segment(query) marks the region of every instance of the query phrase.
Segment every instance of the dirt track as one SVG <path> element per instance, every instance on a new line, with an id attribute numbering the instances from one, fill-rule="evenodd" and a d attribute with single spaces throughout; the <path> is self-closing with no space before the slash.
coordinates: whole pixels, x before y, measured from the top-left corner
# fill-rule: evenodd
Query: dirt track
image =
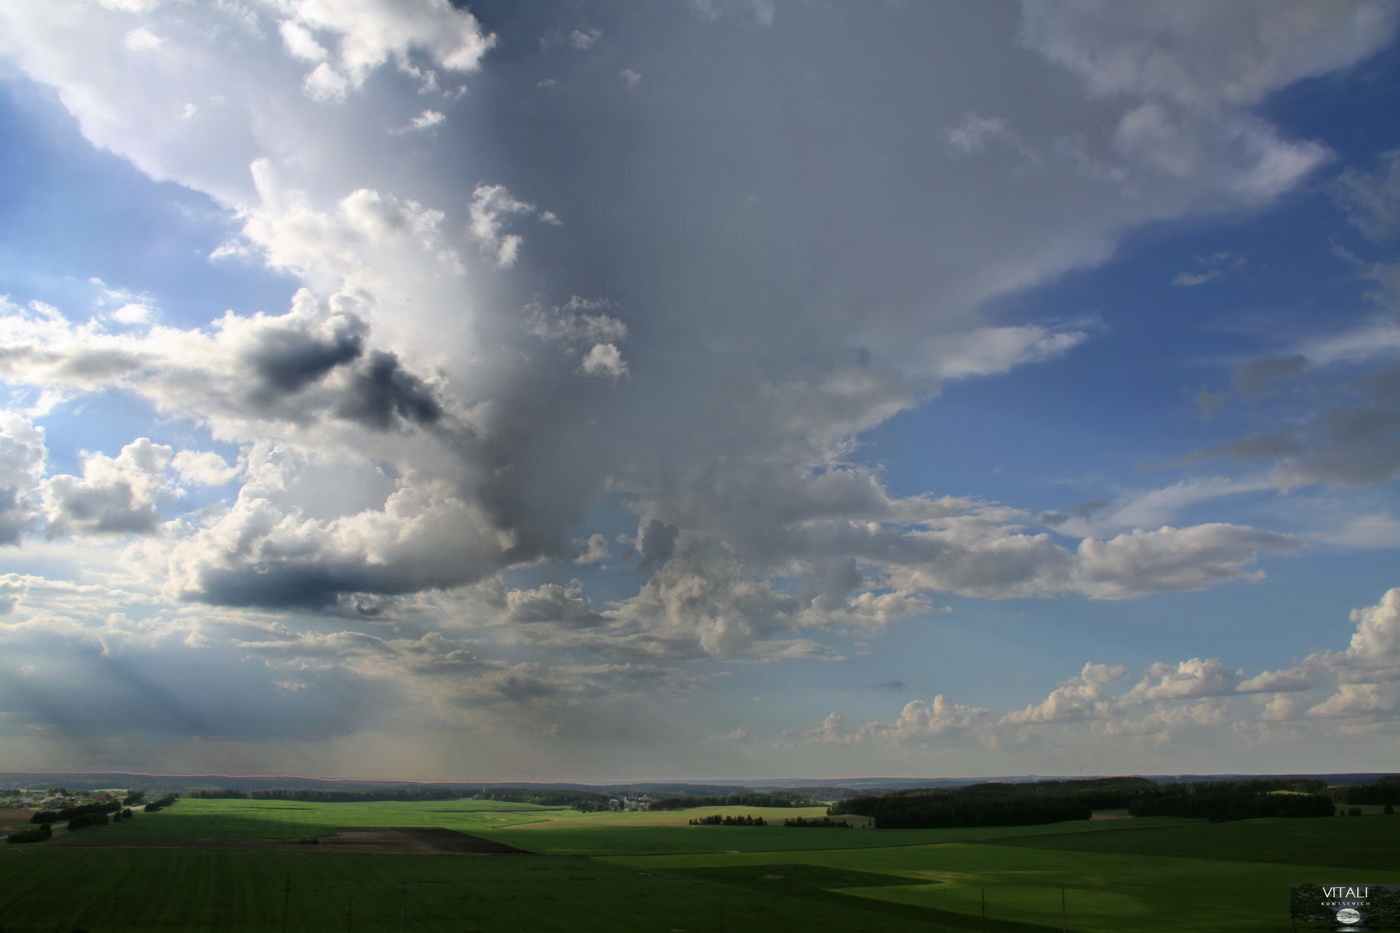
<path id="1" fill-rule="evenodd" d="M 335 836 L 322 838 L 315 845 L 283 841 L 236 839 L 218 839 L 90 836 L 68 837 L 52 844 L 64 847 L 101 848 L 226 848 L 318 852 L 444 855 L 493 855 L 526 854 L 524 850 L 483 838 L 443 828 L 408 827 L 347 828 Z"/>

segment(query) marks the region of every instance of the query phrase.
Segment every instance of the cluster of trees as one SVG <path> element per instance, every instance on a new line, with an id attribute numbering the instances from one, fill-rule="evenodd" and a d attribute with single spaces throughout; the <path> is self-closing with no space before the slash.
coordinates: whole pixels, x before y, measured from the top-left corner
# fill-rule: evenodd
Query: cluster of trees
<path id="1" fill-rule="evenodd" d="M 764 826 L 768 825 L 764 818 L 747 815 L 733 816 L 716 814 L 689 820 L 690 825 L 754 826 Z"/>
<path id="2" fill-rule="evenodd" d="M 173 805 L 179 799 L 180 795 L 172 792 L 167 794 L 159 799 L 145 805 L 145 810 L 148 814 Z"/>
<path id="3" fill-rule="evenodd" d="M 790 797 L 763 793 L 738 793 L 722 796 L 678 796 L 652 801 L 649 810 L 675 810 L 709 806 L 739 806 L 789 808 L 797 806 L 811 806 L 814 802 L 805 800 L 795 801 Z"/>
<path id="4" fill-rule="evenodd" d="M 848 821 L 840 820 L 833 820 L 830 816 L 817 818 L 793 818 L 784 820 L 784 826 L 791 827 L 845 828 L 852 828 Z"/>
<path id="5" fill-rule="evenodd" d="M 1341 785 L 1327 789 L 1328 793 L 1337 803 L 1345 805 L 1391 805 L 1400 804 L 1400 774 L 1382 776 L 1375 783 L 1364 785 Z"/>

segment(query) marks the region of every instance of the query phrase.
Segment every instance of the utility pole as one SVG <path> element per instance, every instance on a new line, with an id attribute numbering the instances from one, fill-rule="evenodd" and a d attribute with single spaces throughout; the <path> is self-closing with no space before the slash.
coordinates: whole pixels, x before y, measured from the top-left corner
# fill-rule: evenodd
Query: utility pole
<path id="1" fill-rule="evenodd" d="M 282 933 L 286 933 L 288 926 L 289 906 L 291 890 L 291 873 L 287 872 L 284 890 L 284 908 L 282 922 Z"/>

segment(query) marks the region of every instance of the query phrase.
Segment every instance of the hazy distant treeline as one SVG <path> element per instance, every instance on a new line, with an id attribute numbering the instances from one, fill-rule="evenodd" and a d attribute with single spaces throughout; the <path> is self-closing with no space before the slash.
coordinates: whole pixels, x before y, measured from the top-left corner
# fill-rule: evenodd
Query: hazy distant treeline
<path id="1" fill-rule="evenodd" d="M 467 790 L 432 787 L 409 787 L 361 790 L 289 789 L 259 789 L 246 791 L 229 788 L 201 789 L 189 792 L 188 797 L 206 799 L 242 799 L 332 803 L 392 801 L 415 802 L 466 799 L 484 799 L 586 810 L 608 809 L 610 799 L 602 794 L 574 791 L 523 789 L 501 789 Z"/>
<path id="2" fill-rule="evenodd" d="M 806 799 L 794 799 L 789 795 L 766 793 L 736 793 L 722 796 L 679 796 L 655 800 L 650 805 L 650 810 L 674 810 L 713 806 L 742 806 L 787 808 L 819 805 L 819 802 Z"/>
<path id="3" fill-rule="evenodd" d="M 1360 785 L 1342 785 L 1329 788 L 1328 793 L 1337 803 L 1349 805 L 1393 805 L 1400 804 L 1400 774 L 1382 776 L 1375 783 Z"/>

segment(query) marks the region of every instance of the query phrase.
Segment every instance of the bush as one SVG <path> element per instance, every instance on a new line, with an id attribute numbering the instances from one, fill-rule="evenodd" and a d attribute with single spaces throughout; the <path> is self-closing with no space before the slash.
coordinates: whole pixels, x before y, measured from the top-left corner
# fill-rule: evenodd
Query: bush
<path id="1" fill-rule="evenodd" d="M 14 832 L 9 834 L 6 841 L 13 844 L 20 844 L 43 841 L 50 838 L 52 834 L 52 828 L 47 822 L 33 829 Z"/>

